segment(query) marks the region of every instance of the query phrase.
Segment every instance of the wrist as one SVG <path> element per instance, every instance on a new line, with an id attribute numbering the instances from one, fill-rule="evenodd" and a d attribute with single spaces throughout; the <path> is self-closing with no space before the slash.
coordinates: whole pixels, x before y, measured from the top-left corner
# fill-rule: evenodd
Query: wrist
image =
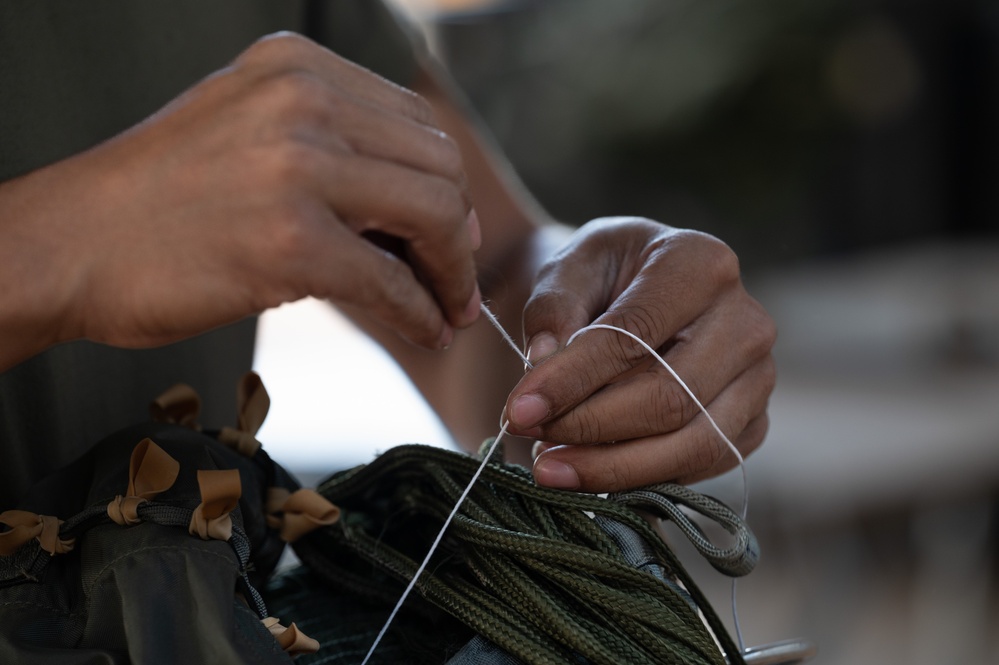
<path id="1" fill-rule="evenodd" d="M 0 184 L 0 335 L 3 339 L 0 351 L 0 369 L 7 368 L 56 344 L 82 336 L 82 327 L 74 305 L 80 287 L 83 261 L 87 251 L 74 229 L 79 226 L 79 205 L 65 206 L 73 197 L 51 175 L 49 167 Z"/>

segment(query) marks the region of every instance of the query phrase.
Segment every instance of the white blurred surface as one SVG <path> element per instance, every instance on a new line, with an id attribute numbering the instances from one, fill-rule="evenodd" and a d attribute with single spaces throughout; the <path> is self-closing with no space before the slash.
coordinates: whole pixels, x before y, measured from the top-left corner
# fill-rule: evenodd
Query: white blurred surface
<path id="1" fill-rule="evenodd" d="M 351 322 L 325 302 L 307 299 L 266 312 L 260 317 L 254 370 L 260 374 L 271 397 L 271 409 L 258 437 L 272 456 L 293 471 L 320 474 L 369 461 L 377 453 L 400 443 L 422 443 L 453 447 L 449 433 L 401 369 L 381 347 L 360 332 Z"/>
<path id="2" fill-rule="evenodd" d="M 760 283 L 754 291 L 776 321 L 780 334 L 777 346 L 778 384 L 770 405 L 771 429 L 766 445 L 748 462 L 755 491 L 771 497 L 786 515 L 798 519 L 837 519 L 891 506 L 920 504 L 950 496 L 989 491 L 999 484 L 999 247 L 982 244 L 975 246 L 933 245 L 895 248 L 783 271 Z"/>

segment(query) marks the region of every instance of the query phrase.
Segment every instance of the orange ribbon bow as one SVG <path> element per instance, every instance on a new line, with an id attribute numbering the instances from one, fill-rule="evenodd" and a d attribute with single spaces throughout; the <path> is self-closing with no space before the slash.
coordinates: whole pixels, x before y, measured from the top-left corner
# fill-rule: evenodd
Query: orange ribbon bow
<path id="1" fill-rule="evenodd" d="M 197 477 L 202 499 L 202 503 L 194 510 L 188 532 L 205 540 L 212 538 L 224 541 L 228 541 L 232 533 L 231 511 L 237 506 L 241 493 L 241 482 L 238 470 L 197 470 Z"/>
<path id="2" fill-rule="evenodd" d="M 129 469 L 129 483 L 125 496 L 118 495 L 108 504 L 107 511 L 110 518 L 116 523 L 123 526 L 136 524 L 141 521 L 137 514 L 137 507 L 143 502 L 153 498 L 173 485 L 179 473 L 179 463 L 150 439 L 146 438 L 141 441 L 132 452 Z"/>
<path id="3" fill-rule="evenodd" d="M 12 554 L 32 539 L 37 539 L 41 548 L 50 554 L 65 554 L 72 550 L 76 539 L 68 539 L 64 540 L 59 538 L 59 527 L 63 522 L 52 516 L 40 515 L 28 511 L 18 510 L 8 510 L 0 514 L 0 522 L 11 528 L 0 535 L 0 555 L 6 556 Z"/>
<path id="4" fill-rule="evenodd" d="M 336 523 L 340 516 L 340 509 L 314 490 L 302 488 L 291 494 L 286 489 L 273 487 L 268 490 L 267 502 L 265 509 L 267 526 L 280 530 L 280 538 L 290 544 L 304 535 L 322 526 L 328 526 Z"/>
<path id="5" fill-rule="evenodd" d="M 301 632 L 294 623 L 287 627 L 280 624 L 280 620 L 274 617 L 268 617 L 261 620 L 263 624 L 277 640 L 282 649 L 291 656 L 317 652 L 320 646 L 319 642 Z"/>
<path id="6" fill-rule="evenodd" d="M 149 407 L 152 419 L 156 422 L 162 422 L 176 424 L 196 430 L 201 430 L 198 421 L 201 408 L 201 400 L 199 395 L 190 385 L 178 383 L 165 391 L 151 403 Z"/>
<path id="7" fill-rule="evenodd" d="M 223 427 L 218 436 L 219 441 L 229 446 L 245 456 L 252 457 L 261 446 L 260 442 L 256 439 L 256 435 L 266 418 L 270 405 L 269 396 L 259 376 L 253 372 L 249 372 L 241 378 L 237 391 L 238 409 L 237 427 Z"/>

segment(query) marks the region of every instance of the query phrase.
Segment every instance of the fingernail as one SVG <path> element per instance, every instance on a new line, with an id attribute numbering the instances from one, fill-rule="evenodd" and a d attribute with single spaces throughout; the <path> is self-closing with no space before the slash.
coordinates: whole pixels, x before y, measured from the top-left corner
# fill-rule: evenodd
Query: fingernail
<path id="1" fill-rule="evenodd" d="M 532 446 L 531 455 L 532 459 L 535 459 L 548 450 L 557 446 L 554 444 L 540 440 L 536 440 Z"/>
<path id="2" fill-rule="evenodd" d="M 466 220 L 473 251 L 478 250 L 481 246 L 482 240 L 480 223 L 476 212 L 473 208 L 469 213 Z"/>
<path id="3" fill-rule="evenodd" d="M 580 485 L 578 475 L 572 466 L 556 460 L 540 458 L 534 463 L 533 472 L 536 482 L 540 485 L 558 489 L 577 489 Z"/>
<path id="4" fill-rule="evenodd" d="M 447 348 L 453 340 L 454 334 L 453 328 L 449 325 L 445 324 L 437 343 L 438 349 L 442 350 Z"/>
<path id="5" fill-rule="evenodd" d="M 481 310 L 481 305 L 482 301 L 481 294 L 478 284 L 476 282 L 472 296 L 466 305 L 463 311 L 463 323 L 470 324 L 476 320 Z"/>
<path id="6" fill-rule="evenodd" d="M 547 332 L 543 332 L 535 335 L 530 341 L 527 355 L 530 362 L 534 365 L 555 353 L 558 349 L 558 342 L 553 334 Z"/>
<path id="7" fill-rule="evenodd" d="M 538 425 L 549 415 L 549 405 L 537 395 L 529 394 L 518 397 L 511 405 L 509 417 L 511 422 L 521 431 Z M 524 431 L 523 435 L 531 436 Z"/>

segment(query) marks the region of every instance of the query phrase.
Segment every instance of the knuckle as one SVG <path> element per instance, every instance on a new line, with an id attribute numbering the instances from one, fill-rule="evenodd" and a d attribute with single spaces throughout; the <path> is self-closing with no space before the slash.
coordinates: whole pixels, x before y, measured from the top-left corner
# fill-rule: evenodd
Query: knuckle
<path id="1" fill-rule="evenodd" d="M 293 262 L 308 254 L 315 243 L 314 231 L 310 222 L 312 215 L 310 210 L 300 201 L 286 201 L 278 207 L 275 217 L 276 222 L 271 225 L 266 240 L 267 245 L 280 262 Z"/>
<path id="2" fill-rule="evenodd" d="M 290 69 L 271 76 L 264 85 L 266 97 L 272 100 L 284 113 L 291 112 L 297 117 L 300 111 L 305 110 L 312 114 L 327 107 L 333 103 L 329 98 L 324 85 L 313 74 L 303 69 Z"/>
<path id="3" fill-rule="evenodd" d="M 428 186 L 424 189 L 425 203 L 428 209 L 427 211 L 433 219 L 450 221 L 456 229 L 463 228 L 465 213 L 464 199 L 455 184 L 440 178 L 434 178 Z"/>
<path id="4" fill-rule="evenodd" d="M 523 330 L 527 340 L 540 332 L 556 333 L 560 338 L 560 345 L 567 339 L 558 332 L 563 331 L 565 322 L 587 321 L 588 312 L 575 294 L 569 293 L 562 289 L 551 288 L 550 286 L 539 286 L 532 294 L 523 308 L 522 317 Z M 572 334 L 575 330 L 566 330 L 565 335 Z"/>
<path id="5" fill-rule="evenodd" d="M 462 177 L 464 171 L 463 158 L 459 147 L 456 141 L 451 137 L 445 134 L 441 134 L 438 149 L 438 154 L 437 159 L 443 172 L 449 176 L 456 179 Z"/>
<path id="6" fill-rule="evenodd" d="M 314 149 L 304 144 L 293 141 L 283 141 L 269 147 L 264 157 L 259 160 L 258 167 L 263 173 L 264 185 L 286 193 L 299 191 L 306 182 L 311 182 L 314 178 L 312 174 L 319 170 L 319 156 Z"/>
<path id="7" fill-rule="evenodd" d="M 712 246 L 711 260 L 709 264 L 712 268 L 713 273 L 719 282 L 725 284 L 733 284 L 741 281 L 741 269 L 739 260 L 735 252 L 728 245 L 716 239 Z"/>
<path id="8" fill-rule="evenodd" d="M 714 236 L 703 232 L 684 229 L 675 234 L 676 241 L 696 247 L 700 264 L 707 273 L 716 283 L 725 284 L 735 283 L 741 281 L 741 269 L 738 257 L 734 250 L 721 240 Z"/>
<path id="9" fill-rule="evenodd" d="M 408 300 L 407 295 L 409 291 L 406 287 L 413 281 L 414 277 L 412 270 L 400 260 L 391 260 L 387 263 L 382 277 L 384 281 L 378 284 L 379 297 L 383 297 L 395 307 L 404 308 Z M 372 283 L 378 283 L 378 280 L 372 280 Z"/>
<path id="10" fill-rule="evenodd" d="M 543 318 L 547 320 L 547 315 L 551 310 L 549 303 L 558 302 L 553 299 L 552 289 L 536 289 L 528 299 L 524 306 L 522 313 L 522 318 L 525 323 L 532 322 Z"/>
<path id="11" fill-rule="evenodd" d="M 403 113 L 423 124 L 436 126 L 436 118 L 431 104 L 422 96 L 414 92 L 403 89 L 404 93 L 403 100 Z"/>
<path id="12" fill-rule="evenodd" d="M 349 303 L 360 308 L 378 318 L 388 321 L 396 320 L 393 314 L 396 308 L 397 304 L 391 297 L 393 290 L 384 288 L 386 283 L 392 284 L 393 268 L 385 267 L 376 277 L 359 266 L 354 266 L 355 270 L 345 283 L 338 283 L 334 285 L 335 295 L 333 299 L 337 301 Z"/>
<path id="13" fill-rule="evenodd" d="M 651 393 L 653 398 L 649 407 L 650 412 L 648 422 L 654 426 L 658 432 L 667 432 L 672 431 L 691 421 L 695 417 L 697 410 L 696 406 L 687 394 L 672 378 L 663 376 L 656 384 L 656 388 Z"/>
<path id="14" fill-rule="evenodd" d="M 740 439 L 740 447 L 744 455 L 751 453 L 760 447 L 765 439 L 769 428 L 769 417 L 765 412 L 749 424 Z"/>
<path id="15" fill-rule="evenodd" d="M 729 450 L 727 445 L 717 437 L 715 432 L 711 430 L 698 438 L 696 444 L 690 453 L 685 475 L 699 475 L 713 469 L 722 462 Z"/>
<path id="16" fill-rule="evenodd" d="M 615 325 L 630 332 L 654 348 L 666 337 L 663 317 L 649 308 L 632 307 L 621 308 L 617 313 L 618 321 Z M 622 363 L 631 366 L 648 357 L 648 351 L 636 341 L 626 335 L 616 334 L 614 338 L 612 349 Z"/>
<path id="17" fill-rule="evenodd" d="M 280 31 L 263 36 L 252 44 L 239 56 L 238 60 L 251 66 L 265 63 L 273 65 L 279 65 L 297 61 L 308 48 L 311 42 L 301 35 L 288 31 Z"/>
<path id="18" fill-rule="evenodd" d="M 567 423 L 575 433 L 572 438 L 574 439 L 574 443 L 599 443 L 603 441 L 602 429 L 600 423 L 600 419 L 588 412 L 573 416 Z"/>
<path id="19" fill-rule="evenodd" d="M 611 463 L 602 465 L 594 469 L 590 469 L 590 474 L 583 471 L 581 475 L 585 485 L 597 491 L 610 492 L 619 491 L 629 488 L 634 484 L 633 479 L 635 475 L 634 470 L 625 458 L 619 457 Z"/>
<path id="20" fill-rule="evenodd" d="M 396 327 L 413 342 L 426 347 L 433 347 L 439 337 L 443 320 L 437 311 L 433 307 L 422 304 L 413 298 L 414 275 L 411 270 L 400 261 L 393 261 L 385 271 L 381 271 L 368 281 L 369 290 L 364 296 L 370 306 L 382 309 L 382 318 Z"/>
<path id="21" fill-rule="evenodd" d="M 288 69 L 269 73 L 258 78 L 252 89 L 242 100 L 243 105 L 239 110 L 243 117 L 255 120 L 257 131 L 253 136 L 256 140 L 263 142 L 306 139 L 315 144 L 314 137 L 321 135 L 330 139 L 335 133 L 332 118 L 341 111 L 342 102 L 318 77 L 305 69 Z"/>
<path id="22" fill-rule="evenodd" d="M 756 322 L 754 327 L 755 331 L 757 349 L 762 353 L 769 353 L 776 343 L 778 334 L 776 324 L 774 321 L 757 301 L 752 300 L 755 312 L 754 318 Z"/>
<path id="23" fill-rule="evenodd" d="M 775 388 L 777 383 L 777 375 L 776 364 L 771 356 L 769 357 L 761 369 L 761 379 L 763 392 L 767 395 L 771 394 Z"/>
<path id="24" fill-rule="evenodd" d="M 611 465 L 606 469 L 603 481 L 604 488 L 609 491 L 619 491 L 627 488 L 629 485 L 628 481 L 629 475 L 616 465 Z"/>

